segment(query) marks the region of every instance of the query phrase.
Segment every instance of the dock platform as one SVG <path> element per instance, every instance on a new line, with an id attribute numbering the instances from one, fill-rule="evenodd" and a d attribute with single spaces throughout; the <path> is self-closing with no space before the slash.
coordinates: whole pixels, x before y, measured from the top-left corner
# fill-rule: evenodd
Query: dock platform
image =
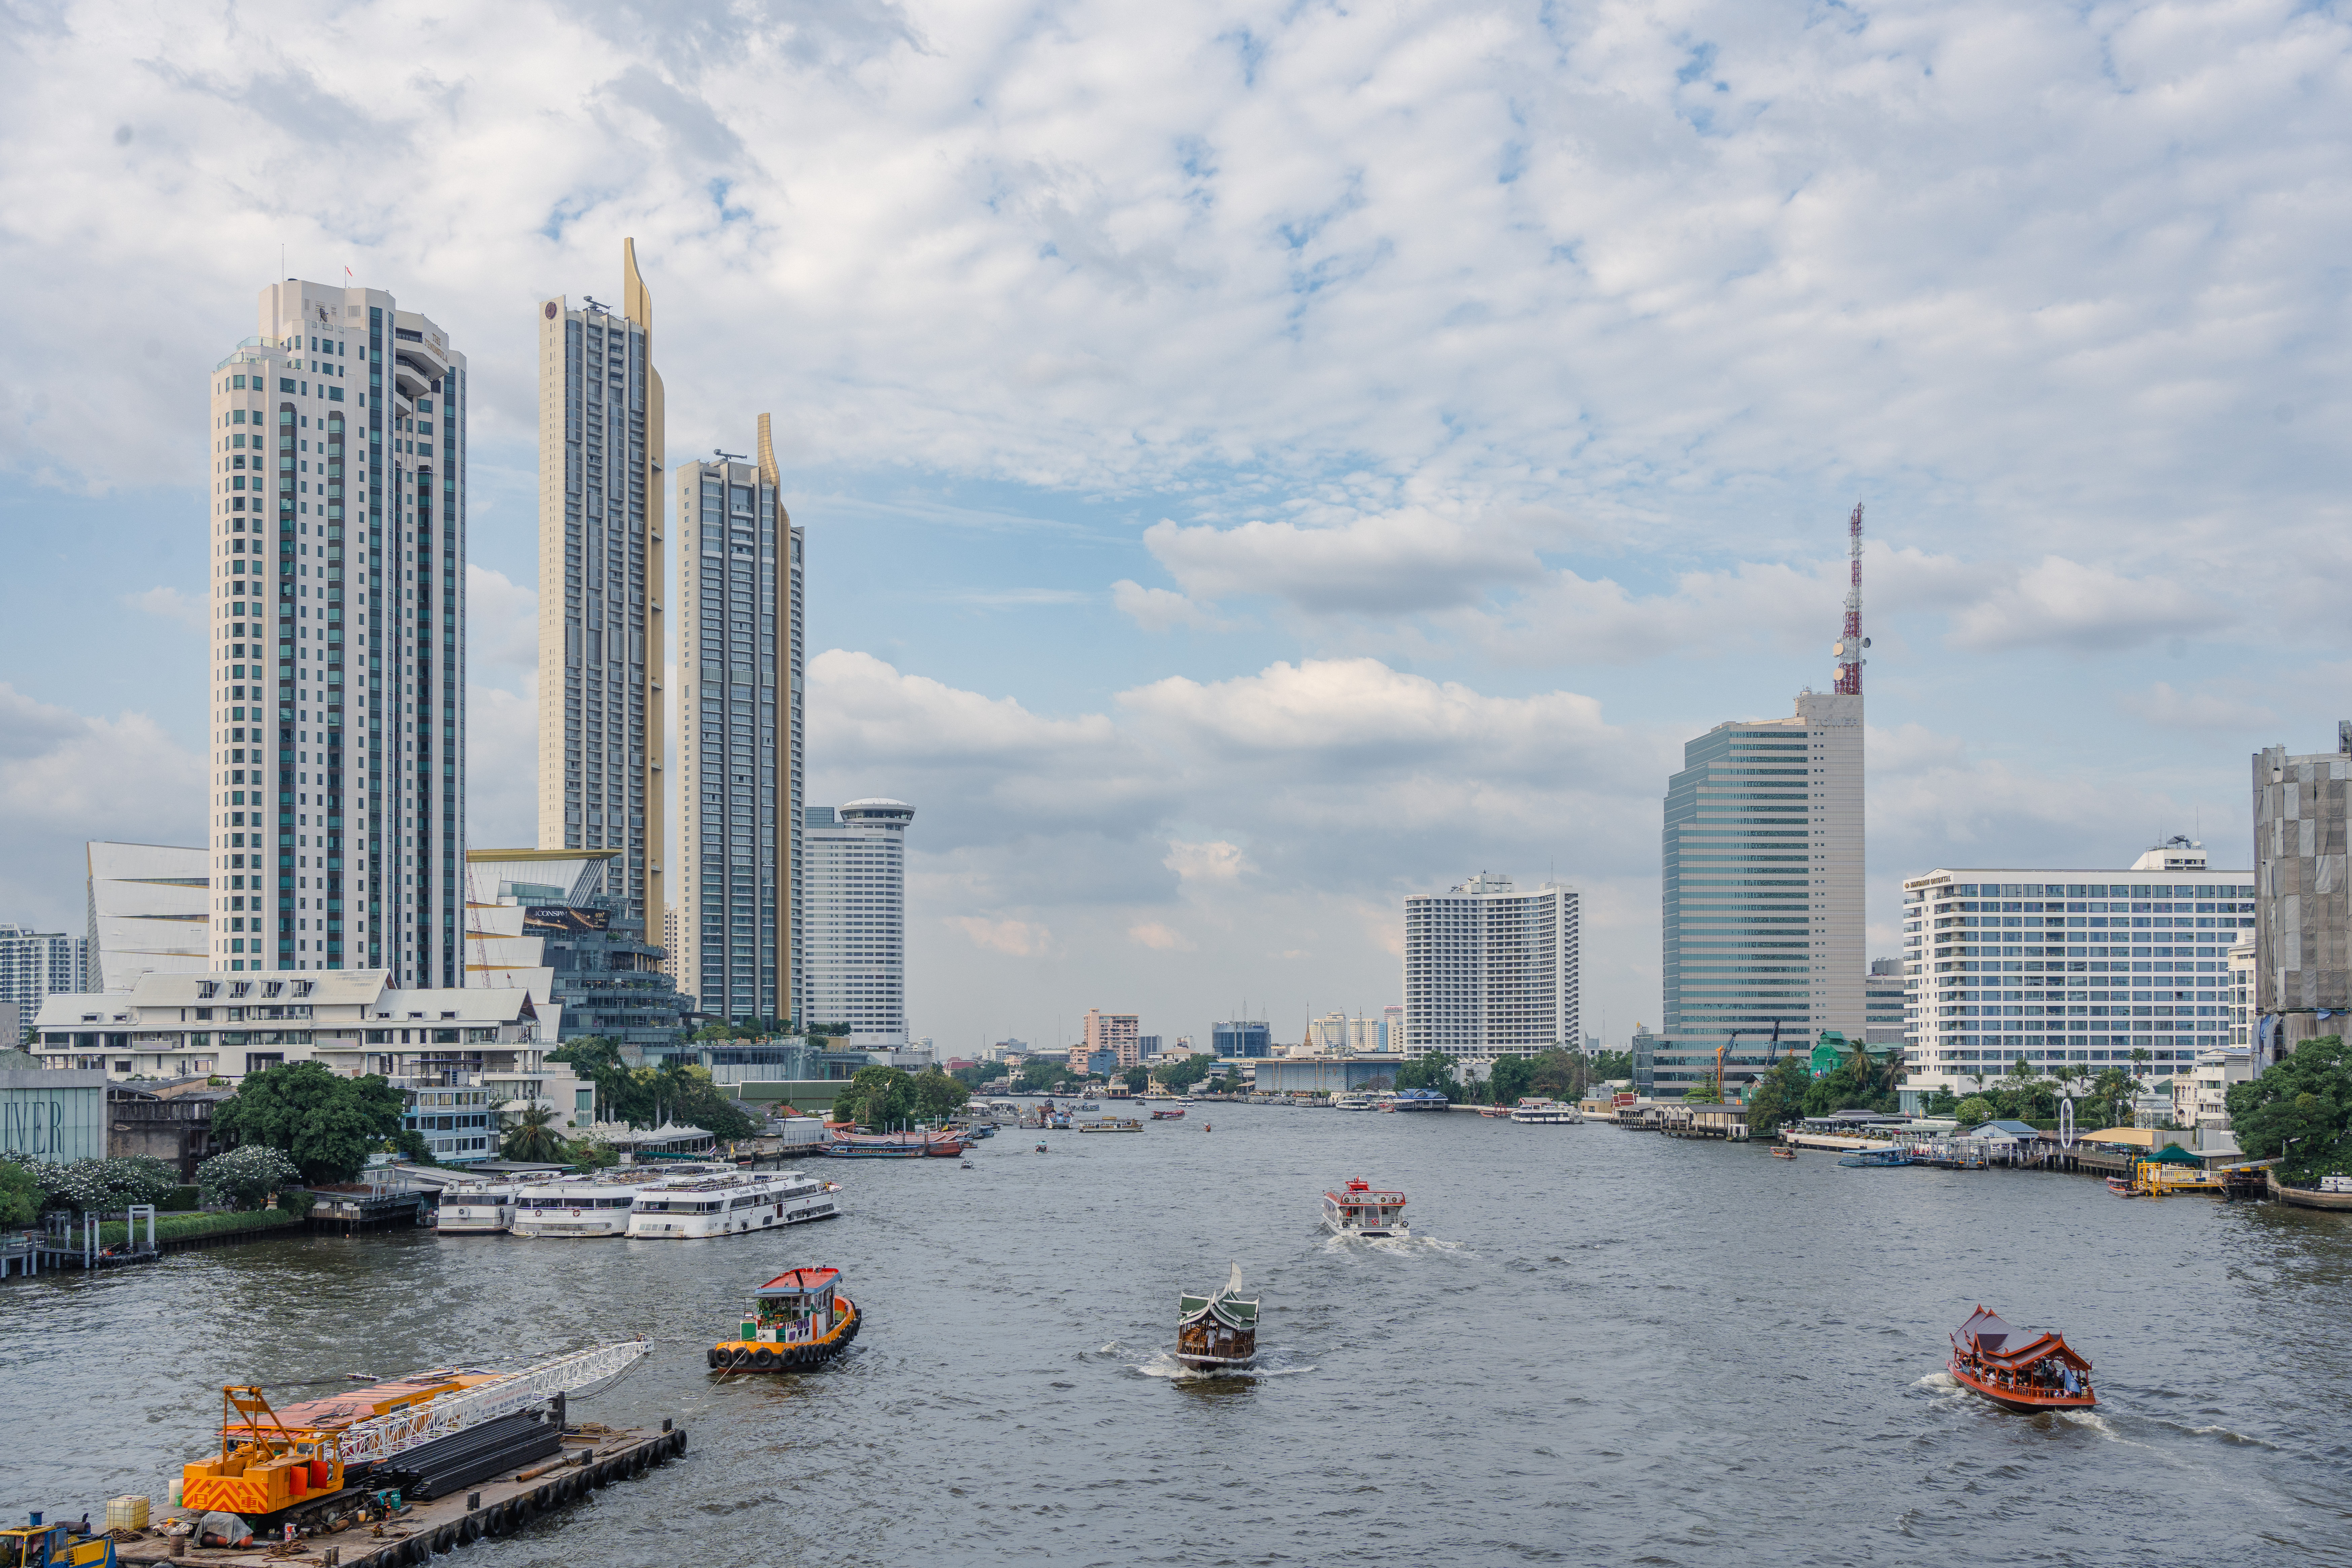
<path id="1" fill-rule="evenodd" d="M 203 1564 L 224 1568 L 250 1568 L 293 1563 L 325 1568 L 401 1568 L 483 1539 L 508 1534 L 579 1501 L 593 1490 L 630 1479 L 684 1454 L 687 1434 L 666 1419 L 659 1431 L 586 1426 L 566 1429 L 562 1440 L 566 1454 L 515 1474 L 487 1479 L 440 1499 L 410 1502 L 404 1511 L 377 1524 L 359 1524 L 348 1515 L 331 1514 L 326 1528 L 299 1540 L 291 1552 L 281 1540 L 257 1535 L 252 1546 L 242 1548 L 202 1547 L 152 1529 L 132 1539 L 116 1536 L 116 1561 L 121 1564 Z M 353 1510 L 371 1494 L 355 1489 L 351 1495 Z M 177 1516 L 194 1521 L 195 1514 L 181 1510 Z"/>

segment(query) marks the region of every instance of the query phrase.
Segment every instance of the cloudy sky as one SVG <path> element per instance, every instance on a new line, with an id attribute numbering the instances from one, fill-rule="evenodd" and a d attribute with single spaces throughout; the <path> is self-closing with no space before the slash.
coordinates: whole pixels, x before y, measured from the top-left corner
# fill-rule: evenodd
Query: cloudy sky
<path id="1" fill-rule="evenodd" d="M 2352 21 L 2333 3 L 1298 4 L 690 3 L 0 5 L 0 251 L 14 309 L 0 358 L 0 918 L 80 929 L 84 838 L 199 838 L 206 379 L 278 272 L 383 288 L 444 323 L 472 361 L 471 841 L 511 845 L 532 834 L 534 300 L 556 291 L 617 299 L 619 240 L 634 235 L 653 292 L 673 457 L 749 446 L 758 413 L 774 415 L 795 516 L 810 531 L 811 803 L 887 794 L 913 802 L 912 1022 L 944 1045 L 1066 1037 L 1091 1005 L 1182 1035 L 1245 1007 L 1295 1038 L 1306 1014 L 1397 1000 L 1402 898 L 1486 868 L 1584 890 L 1587 1027 L 1657 1018 L 1659 798 L 1684 742 L 1723 719 L 1773 715 L 1832 675 L 1847 509 L 1867 503 L 1873 952 L 1893 953 L 1898 879 L 1936 865 L 2120 866 L 2162 834 L 2200 833 L 2224 865 L 2248 864 L 2248 752 L 2326 749 L 2347 715 L 2346 383 Z"/>

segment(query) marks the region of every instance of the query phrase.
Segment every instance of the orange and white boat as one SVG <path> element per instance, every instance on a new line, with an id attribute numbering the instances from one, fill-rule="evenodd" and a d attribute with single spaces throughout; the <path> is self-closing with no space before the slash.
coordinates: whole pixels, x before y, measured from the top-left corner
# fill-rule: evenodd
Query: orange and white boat
<path id="1" fill-rule="evenodd" d="M 1407 1201 L 1402 1193 L 1376 1191 L 1361 1179 L 1349 1179 L 1342 1193 L 1326 1192 L 1322 1201 L 1323 1225 L 1336 1236 L 1356 1236 L 1370 1238 L 1402 1238 L 1411 1233 L 1402 1214 Z"/>
<path id="2" fill-rule="evenodd" d="M 2007 1409 L 2026 1413 L 2090 1408 L 2097 1403 L 2089 1377 L 2092 1363 L 2067 1346 L 2062 1336 L 2047 1331 L 2033 1335 L 2016 1330 L 1981 1304 L 1951 1336 L 1953 1350 L 1948 1369 L 1956 1381 Z"/>

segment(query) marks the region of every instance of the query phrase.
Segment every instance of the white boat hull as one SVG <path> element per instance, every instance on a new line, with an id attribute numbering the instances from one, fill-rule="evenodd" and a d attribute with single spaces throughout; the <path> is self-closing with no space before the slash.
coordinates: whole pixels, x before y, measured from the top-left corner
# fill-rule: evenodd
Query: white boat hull
<path id="1" fill-rule="evenodd" d="M 1575 1110 L 1514 1110 L 1508 1119 L 1520 1124 L 1579 1124 L 1584 1119 Z"/>
<path id="2" fill-rule="evenodd" d="M 512 1235 L 532 1237 L 583 1238 L 617 1237 L 625 1235 L 630 1216 L 628 1210 L 567 1210 L 541 1209 L 519 1212 L 510 1227 Z"/>
<path id="3" fill-rule="evenodd" d="M 506 1233 L 510 1229 L 515 1211 L 510 1205 L 467 1205 L 452 1206 L 445 1205 L 436 1215 L 436 1230 L 444 1235 L 480 1235 Z"/>
<path id="4" fill-rule="evenodd" d="M 626 1235 L 636 1239 L 708 1239 L 836 1217 L 838 1210 L 829 1194 L 767 1205 L 755 1211 L 737 1211 L 716 1214 L 633 1214 Z"/>

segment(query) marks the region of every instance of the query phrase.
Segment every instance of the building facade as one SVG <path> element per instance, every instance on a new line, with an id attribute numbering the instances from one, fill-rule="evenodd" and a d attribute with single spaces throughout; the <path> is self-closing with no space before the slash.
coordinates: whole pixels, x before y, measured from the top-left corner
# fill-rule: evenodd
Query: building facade
<path id="1" fill-rule="evenodd" d="M 16 924 L 0 921 L 0 1050 L 17 1047 L 21 1028 L 34 1017 L 41 1000 L 52 993 L 79 993 L 89 989 L 87 938 L 61 933 L 41 933 Z"/>
<path id="2" fill-rule="evenodd" d="M 611 1039 L 641 1060 L 657 1061 L 688 1049 L 684 1041 L 693 1004 L 677 986 L 635 916 L 622 900 L 605 892 L 605 878 L 618 873 L 624 849 L 595 850 L 483 849 L 470 855 L 476 893 L 469 906 L 468 985 L 527 988 L 541 1005 L 556 1005 L 554 1034 L 565 1041 L 591 1035 Z"/>
<path id="3" fill-rule="evenodd" d="M 1738 1030 L 1728 1055 L 1762 1060 L 1776 1024 L 1783 1049 L 1831 1027 L 1859 1037 L 1866 1027 L 1863 697 L 1854 692 L 1801 693 L 1788 719 L 1721 723 L 1685 745 L 1685 768 L 1671 777 L 1665 797 L 1662 850 L 1664 1019 L 1660 1032 L 1662 1056 L 1707 1059 Z"/>
<path id="4" fill-rule="evenodd" d="M 1109 1051 L 1115 1068 L 1121 1069 L 1139 1065 L 1143 1056 L 1139 1016 L 1113 1014 L 1089 1008 L 1084 1018 L 1084 1041 L 1073 1053 L 1073 1066 L 1076 1065 L 1081 1052 L 1089 1059 L 1097 1052 Z"/>
<path id="5" fill-rule="evenodd" d="M 707 1013 L 735 1019 L 805 1017 L 796 963 L 801 947 L 799 841 L 803 763 L 803 539 L 782 503 L 768 415 L 760 416 L 757 465 L 730 457 L 683 464 L 676 472 L 680 553 L 680 846 L 670 897 L 678 908 L 677 983 Z"/>
<path id="6" fill-rule="evenodd" d="M 87 844 L 87 911 L 88 988 L 123 992 L 147 973 L 190 973 L 207 972 L 211 966 L 212 855 L 205 846 L 175 847 L 93 841 Z"/>
<path id="7" fill-rule="evenodd" d="M 2256 919 L 2251 873 L 2188 868 L 2158 849 L 2128 871 L 1944 868 L 1904 882 L 1906 976 L 1913 1037 L 1906 1052 L 1906 1105 L 1919 1105 L 1939 1089 L 1964 1095 L 2024 1062 L 2043 1075 L 2095 1076 L 2106 1068 L 2166 1078 L 2188 1072 L 2199 1051 L 2221 1048 L 2231 1038 L 2230 953 Z"/>
<path id="8" fill-rule="evenodd" d="M 1270 1023 L 1264 1021 L 1236 1021 L 1213 1023 L 1212 1026 L 1212 1051 L 1217 1058 L 1254 1059 L 1270 1058 L 1273 1049 Z"/>
<path id="9" fill-rule="evenodd" d="M 2352 771 L 2352 721 L 2338 724 L 2338 747 L 2335 752 L 2290 756 L 2283 747 L 2270 747 L 2253 756 L 2254 880 L 2257 891 L 2254 1066 L 2256 1073 L 2305 1039 L 2342 1032 L 2341 1016 L 2352 1005 L 2352 877 L 2347 877 L 2347 777 Z"/>
<path id="10" fill-rule="evenodd" d="M 63 1164 L 84 1159 L 101 1159 L 109 1153 L 106 1074 L 92 1068 L 64 1069 L 0 1068 L 0 1153 L 37 1163 Z"/>
<path id="11" fill-rule="evenodd" d="M 852 1046 L 879 1050 L 896 1050 L 907 1045 L 905 932 L 905 837 L 916 809 L 902 801 L 877 797 L 807 811 L 801 835 L 801 932 L 799 972 L 803 976 L 799 1016 L 809 1026 L 845 1025 Z M 1127 1042 L 1132 1047 L 1132 1017 Z"/>
<path id="12" fill-rule="evenodd" d="M 1907 1040 L 1906 988 L 1902 959 L 1873 959 L 1864 981 L 1865 1012 L 1865 1043 L 1874 1045 L 1903 1043 Z"/>
<path id="13" fill-rule="evenodd" d="M 667 645 L 662 606 L 666 574 L 661 476 L 666 459 L 663 387 L 651 351 L 650 298 L 635 264 L 633 240 L 623 240 L 622 310 L 617 315 L 589 298 L 578 310 L 560 296 L 539 302 L 540 614 L 539 847 L 550 850 L 613 849 L 604 891 L 641 931 L 662 919 L 666 897 L 664 663 Z"/>
<path id="14" fill-rule="evenodd" d="M 466 363 L 432 319 L 400 309 L 389 292 L 286 279 L 260 291 L 257 334 L 233 349 L 210 377 L 215 471 L 210 521 L 210 963 L 226 973 L 382 968 L 405 985 L 457 985 L 462 971 L 465 750 Z"/>
<path id="15" fill-rule="evenodd" d="M 1482 873 L 1442 894 L 1412 896 L 1405 900 L 1404 1023 L 1408 1055 L 1433 1052 L 1470 1058 L 1531 1055 L 1551 1047 L 1572 1047 L 1580 1037 L 1579 894 L 1553 881 L 1522 893 L 1508 877 Z"/>

